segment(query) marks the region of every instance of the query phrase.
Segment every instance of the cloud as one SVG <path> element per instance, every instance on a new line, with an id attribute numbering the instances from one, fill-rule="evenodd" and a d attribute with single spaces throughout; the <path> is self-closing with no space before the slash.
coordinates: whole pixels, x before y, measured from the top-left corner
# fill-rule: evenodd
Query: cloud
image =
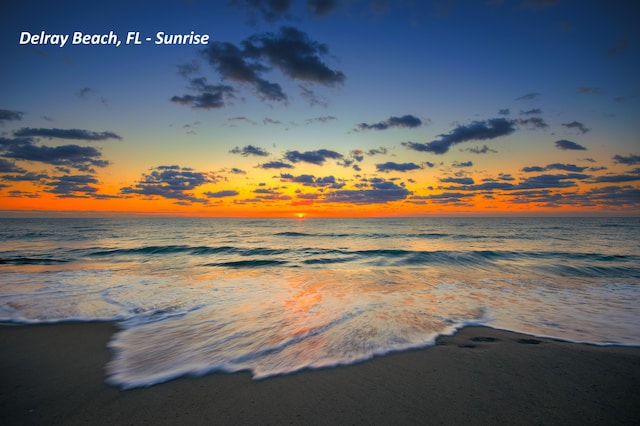
<path id="1" fill-rule="evenodd" d="M 628 156 L 614 155 L 613 159 L 615 163 L 620 164 L 633 165 L 640 164 L 640 155 L 636 155 L 630 154 Z"/>
<path id="2" fill-rule="evenodd" d="M 477 121 L 473 122 L 468 125 L 462 125 L 457 127 L 448 134 L 439 136 L 442 138 L 427 143 L 403 142 L 402 145 L 414 150 L 424 152 L 431 152 L 435 154 L 443 154 L 449 151 L 452 145 L 474 140 L 486 140 L 508 135 L 512 133 L 516 130 L 514 126 L 515 122 L 504 118 L 495 118 L 483 121 Z"/>
<path id="3" fill-rule="evenodd" d="M 594 178 L 594 183 L 620 183 L 625 182 L 640 181 L 640 174 L 623 174 L 621 175 L 611 175 L 601 176 Z"/>
<path id="4" fill-rule="evenodd" d="M 14 164 L 16 163 L 0 158 L 0 173 L 22 173 L 26 172 L 26 170 L 19 167 Z"/>
<path id="5" fill-rule="evenodd" d="M 571 121 L 573 122 L 566 123 L 562 123 L 562 126 L 569 128 L 574 128 L 578 129 L 582 134 L 586 133 L 590 131 L 591 130 L 584 125 L 584 124 L 577 121 Z"/>
<path id="6" fill-rule="evenodd" d="M 285 158 L 289 161 L 293 163 L 302 162 L 319 165 L 323 164 L 327 159 L 342 159 L 343 155 L 331 150 L 323 149 L 313 151 L 307 151 L 302 153 L 296 150 L 292 151 L 288 151 L 285 155 Z"/>
<path id="7" fill-rule="evenodd" d="M 463 185 L 472 185 L 475 183 L 473 179 L 474 178 L 456 178 L 450 177 L 448 178 L 444 178 L 440 179 L 440 182 L 445 183 L 453 183 Z"/>
<path id="8" fill-rule="evenodd" d="M 341 182 L 338 182 L 334 176 L 316 177 L 312 175 L 304 174 L 298 176 L 294 176 L 290 174 L 281 174 L 280 176 L 283 181 L 294 183 L 299 183 L 305 186 L 314 187 L 327 187 L 337 189 L 344 187 L 345 184 Z"/>
<path id="9" fill-rule="evenodd" d="M 584 147 L 574 142 L 567 140 L 562 139 L 564 140 L 559 140 L 554 143 L 557 148 L 563 150 L 588 150 Z"/>
<path id="10" fill-rule="evenodd" d="M 327 193 L 324 199 L 325 202 L 329 202 L 355 204 L 379 204 L 406 199 L 412 192 L 403 187 L 397 185 L 393 182 L 377 178 L 374 178 L 363 183 L 365 189 L 345 190 L 338 190 Z"/>
<path id="11" fill-rule="evenodd" d="M 312 15 L 320 17 L 328 15 L 336 9 L 338 4 L 337 0 L 307 0 L 307 7 Z"/>
<path id="12" fill-rule="evenodd" d="M 274 22 L 288 16 L 288 12 L 290 11 L 293 0 L 232 0 L 229 4 L 236 6 L 249 12 L 252 22 L 255 21 L 255 15 L 258 15 L 267 22 Z"/>
<path id="13" fill-rule="evenodd" d="M 23 128 L 14 132 L 14 136 L 19 137 L 40 137 L 53 138 L 68 139 L 92 141 L 101 141 L 109 139 L 117 139 L 121 141 L 122 137 L 113 132 L 95 132 L 87 130 L 77 129 L 40 128 Z"/>
<path id="14" fill-rule="evenodd" d="M 463 151 L 470 152 L 476 154 L 485 154 L 490 152 L 493 153 L 497 153 L 498 151 L 488 148 L 488 146 L 484 144 L 482 148 L 475 147 L 473 148 L 467 148 Z"/>
<path id="15" fill-rule="evenodd" d="M 542 95 L 540 94 L 542 93 L 532 92 L 531 92 L 516 98 L 515 100 L 532 100 L 537 98 Z"/>
<path id="16" fill-rule="evenodd" d="M 23 112 L 4 109 L 0 109 L 0 122 L 5 121 L 17 121 L 21 120 L 24 114 Z"/>
<path id="17" fill-rule="evenodd" d="M 49 188 L 44 191 L 54 194 L 60 198 L 87 198 L 91 195 L 96 193 L 99 189 L 94 186 L 89 185 L 92 184 L 97 184 L 98 180 L 94 176 L 88 175 L 67 175 L 56 177 L 44 185 Z"/>
<path id="18" fill-rule="evenodd" d="M 473 197 L 476 195 L 472 193 L 448 192 L 443 192 L 445 193 L 431 194 L 426 196 L 416 197 L 413 199 L 428 200 L 436 204 L 464 204 L 467 198 Z"/>
<path id="19" fill-rule="evenodd" d="M 207 203 L 206 199 L 199 198 L 188 193 L 205 184 L 213 181 L 210 177 L 208 173 L 194 171 L 193 169 L 187 167 L 183 168 L 176 165 L 171 166 L 159 166 L 152 170 L 147 174 L 143 174 L 140 180 L 133 185 L 127 187 L 121 188 L 121 194 L 128 195 L 132 194 L 141 195 L 148 197 L 159 197 L 187 202 Z"/>
<path id="20" fill-rule="evenodd" d="M 535 108 L 530 110 L 524 111 L 521 110 L 520 113 L 522 115 L 528 115 L 541 114 L 542 112 L 540 108 Z"/>
<path id="21" fill-rule="evenodd" d="M 47 146 L 36 146 L 32 138 L 20 138 L 14 139 L 0 138 L 0 150 L 5 158 L 28 161 L 32 161 L 59 166 L 71 167 L 83 171 L 90 171 L 92 167 L 106 167 L 110 162 L 100 159 L 102 154 L 95 147 L 83 147 L 73 144 L 53 147 Z"/>
<path id="22" fill-rule="evenodd" d="M 204 195 L 209 198 L 219 198 L 230 197 L 239 195 L 239 192 L 234 190 L 221 190 L 223 191 L 211 192 L 205 192 Z"/>
<path id="23" fill-rule="evenodd" d="M 259 165 L 260 168 L 265 169 L 279 169 L 283 168 L 292 169 L 295 167 L 293 165 L 279 161 L 273 161 Z"/>
<path id="24" fill-rule="evenodd" d="M 380 164 L 376 164 L 376 168 L 378 172 L 385 172 L 394 171 L 405 172 L 418 169 L 422 167 L 414 163 L 403 163 L 388 162 Z"/>
<path id="25" fill-rule="evenodd" d="M 400 127 L 411 128 L 418 127 L 422 124 L 422 120 L 412 115 L 403 115 L 405 116 L 398 117 L 392 116 L 385 120 L 374 124 L 360 123 L 355 130 L 385 130 L 392 127 Z"/>
<path id="26" fill-rule="evenodd" d="M 222 79 L 238 83 L 251 85 L 260 97 L 264 100 L 285 102 L 288 98 L 279 84 L 270 82 L 263 78 L 264 74 L 275 68 L 291 79 L 331 86 L 343 83 L 346 77 L 341 71 L 331 69 L 322 61 L 321 57 L 328 54 L 329 50 L 326 45 L 310 39 L 307 34 L 292 27 L 281 27 L 278 33 L 263 33 L 251 36 L 240 43 L 241 47 L 228 42 L 213 42 L 201 52 L 209 64 L 215 68 Z M 310 93 L 307 87 L 307 95 L 311 94 L 313 99 L 318 99 L 315 93 Z"/>
<path id="27" fill-rule="evenodd" d="M 510 115 L 510 109 L 506 108 L 507 109 L 500 109 L 498 112 L 499 115 L 506 115 L 504 116 Z"/>
<path id="28" fill-rule="evenodd" d="M 473 162 L 472 161 L 462 162 L 455 161 L 452 163 L 452 167 L 460 168 L 471 167 L 473 166 Z"/>
<path id="29" fill-rule="evenodd" d="M 225 100 L 234 98 L 234 89 L 230 86 L 221 84 L 215 85 L 208 84 L 205 77 L 190 79 L 190 88 L 196 95 L 188 94 L 181 96 L 173 96 L 170 101 L 181 105 L 190 106 L 194 109 L 215 109 L 220 108 L 226 105 Z"/>
<path id="30" fill-rule="evenodd" d="M 235 154 L 239 154 L 246 157 L 250 155 L 257 156 L 266 156 L 271 155 L 267 151 L 262 148 L 258 147 L 254 147 L 253 145 L 247 145 L 241 149 L 237 146 L 233 149 L 228 152 Z"/>
<path id="31" fill-rule="evenodd" d="M 549 127 L 547 123 L 542 118 L 538 117 L 529 117 L 531 118 L 523 119 L 518 119 L 513 121 L 519 125 L 520 125 L 535 129 L 544 129 Z"/>
<path id="32" fill-rule="evenodd" d="M 553 163 L 543 167 L 537 166 L 525 167 L 521 170 L 526 173 L 535 172 L 539 172 L 553 170 L 561 170 L 571 172 L 582 172 L 589 168 L 585 166 L 579 166 L 572 164 Z"/>
<path id="33" fill-rule="evenodd" d="M 27 172 L 21 169 L 23 171 L 15 171 L 22 174 L 15 175 L 5 175 L 1 178 L 6 181 L 20 182 L 21 181 L 29 181 L 33 182 L 38 181 L 43 181 L 49 178 L 48 174 L 43 173 L 39 173 Z"/>
<path id="34" fill-rule="evenodd" d="M 305 123 L 308 124 L 315 123 L 313 122 L 325 123 L 336 120 L 338 119 L 334 116 L 323 116 L 319 117 L 312 118 L 305 120 Z"/>

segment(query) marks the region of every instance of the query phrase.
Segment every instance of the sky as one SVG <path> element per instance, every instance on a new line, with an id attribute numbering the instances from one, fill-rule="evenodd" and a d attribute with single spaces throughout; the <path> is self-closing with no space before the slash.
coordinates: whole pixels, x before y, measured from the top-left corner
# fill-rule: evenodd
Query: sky
<path id="1" fill-rule="evenodd" d="M 96 2 L 26 0 L 5 6 L 0 22 L 0 50 L 4 61 L 0 87 L 0 212 L 4 215 L 50 214 L 103 215 L 141 214 L 260 217 L 345 217 L 451 215 L 638 215 L 640 211 L 640 33 L 636 20 L 639 7 L 633 1 L 509 0 L 276 0 Z"/>

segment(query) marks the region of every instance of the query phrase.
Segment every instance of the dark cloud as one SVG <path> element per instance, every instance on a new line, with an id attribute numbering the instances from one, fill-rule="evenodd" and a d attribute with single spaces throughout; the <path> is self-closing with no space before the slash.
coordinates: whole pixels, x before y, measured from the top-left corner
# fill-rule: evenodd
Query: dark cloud
<path id="1" fill-rule="evenodd" d="M 447 178 L 444 178 L 440 179 L 440 182 L 445 183 L 453 183 L 463 185 L 472 185 L 476 182 L 474 182 L 473 178 L 458 178 L 451 177 Z"/>
<path id="2" fill-rule="evenodd" d="M 422 167 L 414 163 L 403 163 L 388 162 L 380 164 L 376 164 L 376 168 L 378 172 L 385 172 L 394 171 L 405 172 L 418 169 Z"/>
<path id="3" fill-rule="evenodd" d="M 625 182 L 640 181 L 640 174 L 623 174 L 621 175 L 611 175 L 601 176 L 594 178 L 594 183 L 620 183 Z"/>
<path id="4" fill-rule="evenodd" d="M 428 200 L 436 204 L 461 204 L 465 203 L 467 198 L 475 197 L 475 194 L 471 193 L 449 192 L 443 192 L 445 193 L 432 194 L 425 196 L 418 197 L 414 197 L 415 199 Z"/>
<path id="5" fill-rule="evenodd" d="M 542 118 L 538 117 L 529 117 L 531 118 L 523 119 L 518 119 L 513 121 L 519 125 L 520 125 L 535 129 L 545 129 L 549 127 L 547 123 Z"/>
<path id="6" fill-rule="evenodd" d="M 564 140 L 559 140 L 554 143 L 557 148 L 563 150 L 586 150 L 586 148 L 574 142 L 567 140 L 562 139 Z"/>
<path id="7" fill-rule="evenodd" d="M 226 100 L 234 98 L 234 89 L 230 86 L 221 84 L 213 85 L 207 83 L 207 79 L 203 77 L 190 79 L 190 89 L 196 94 L 188 94 L 181 96 L 173 96 L 169 101 L 183 105 L 190 106 L 194 109 L 215 109 L 220 108 L 226 105 Z"/>
<path id="8" fill-rule="evenodd" d="M 453 162 L 452 167 L 460 168 L 471 167 L 473 166 L 473 162 L 472 161 L 462 162 L 454 161 L 454 164 Z"/>
<path id="9" fill-rule="evenodd" d="M 316 122 L 322 123 L 326 123 L 332 121 L 337 120 L 337 118 L 333 116 L 320 116 L 322 117 L 317 117 L 309 119 L 306 120 L 305 123 L 310 124 Z"/>
<path id="10" fill-rule="evenodd" d="M 307 34 L 292 27 L 282 27 L 278 33 L 263 33 L 252 36 L 242 41 L 240 47 L 228 42 L 214 42 L 202 51 L 203 57 L 215 68 L 222 79 L 251 85 L 262 99 L 270 101 L 280 101 L 285 102 L 288 98 L 279 84 L 270 82 L 263 78 L 263 74 L 275 68 L 291 79 L 331 86 L 344 83 L 345 75 L 340 71 L 331 69 L 320 58 L 330 52 L 326 45 L 310 39 Z M 316 95 L 312 92 L 312 99 L 318 99 Z"/>
<path id="11" fill-rule="evenodd" d="M 488 148 L 487 144 L 482 146 L 484 147 L 478 148 L 480 147 L 468 148 L 463 151 L 470 152 L 476 154 L 496 153 L 498 152 L 498 151 Z"/>
<path id="12" fill-rule="evenodd" d="M 302 97 L 306 99 L 311 106 L 320 106 L 327 107 L 328 103 L 323 97 L 317 94 L 314 90 L 304 85 L 301 84 L 297 86 L 300 88 L 300 93 Z"/>
<path id="13" fill-rule="evenodd" d="M 495 118 L 483 121 L 477 121 L 473 122 L 468 125 L 462 125 L 457 127 L 448 134 L 444 135 L 440 135 L 440 139 L 426 143 L 404 142 L 401 144 L 410 149 L 423 152 L 431 152 L 435 154 L 443 154 L 447 152 L 452 145 L 475 140 L 486 140 L 508 135 L 515 131 L 515 122 L 504 118 Z"/>
<path id="14" fill-rule="evenodd" d="M 522 115 L 530 115 L 541 114 L 542 112 L 540 108 L 535 108 L 530 110 L 524 111 L 521 110 L 520 113 Z"/>
<path id="15" fill-rule="evenodd" d="M 319 17 L 328 15 L 332 12 L 337 8 L 338 4 L 337 0 L 307 0 L 307 7 L 311 14 L 315 16 L 319 16 Z"/>
<path id="16" fill-rule="evenodd" d="M 344 187 L 344 183 L 338 181 L 334 176 L 316 177 L 312 175 L 304 174 L 296 176 L 289 174 L 281 174 L 280 176 L 283 181 L 295 183 L 299 183 L 305 186 L 313 187 L 317 187 L 339 189 Z"/>
<path id="17" fill-rule="evenodd" d="M 237 146 L 233 149 L 228 152 L 235 154 L 239 154 L 246 157 L 250 155 L 257 156 L 267 156 L 270 154 L 262 148 L 258 147 L 254 147 L 253 145 L 247 145 L 241 149 Z"/>
<path id="18" fill-rule="evenodd" d="M 239 192 L 234 190 L 221 190 L 223 191 L 211 192 L 205 192 L 204 195 L 209 198 L 219 198 L 230 197 L 239 195 Z"/>
<path id="19" fill-rule="evenodd" d="M 97 184 L 98 180 L 94 176 L 88 175 L 67 175 L 54 178 L 45 185 L 49 188 L 44 191 L 54 194 L 60 198 L 86 198 L 98 192 L 98 188 L 89 184 Z"/>
<path id="20" fill-rule="evenodd" d="M 43 181 L 49 178 L 48 174 L 43 173 L 39 173 L 27 172 L 23 170 L 16 173 L 22 173 L 17 175 L 5 175 L 1 178 L 6 181 L 20 182 L 21 181 L 28 181 L 32 182 Z"/>
<path id="21" fill-rule="evenodd" d="M 560 170 L 572 172 L 582 172 L 588 168 L 588 167 L 579 166 L 572 164 L 568 164 L 554 163 L 546 166 L 546 170 Z"/>
<path id="22" fill-rule="evenodd" d="M 283 169 L 281 168 L 293 169 L 294 167 L 293 165 L 279 161 L 273 161 L 259 165 L 260 168 L 267 169 Z"/>
<path id="23" fill-rule="evenodd" d="M 8 110 L 4 109 L 0 109 L 0 122 L 5 121 L 16 121 L 21 120 L 24 113 L 19 111 Z"/>
<path id="24" fill-rule="evenodd" d="M 586 133 L 590 131 L 591 130 L 584 125 L 584 124 L 577 121 L 571 121 L 573 122 L 566 123 L 562 123 L 562 126 L 569 128 L 574 128 L 578 129 L 582 134 Z"/>
<path id="25" fill-rule="evenodd" d="M 510 115 L 510 111 L 507 107 L 506 109 L 500 109 L 498 112 L 499 115 L 506 115 L 504 116 Z"/>
<path id="26" fill-rule="evenodd" d="M 392 116 L 385 120 L 374 124 L 360 123 L 355 130 L 385 130 L 392 127 L 400 127 L 411 128 L 418 127 L 422 124 L 422 120 L 412 115 L 403 115 L 405 116 L 398 117 Z"/>
<path id="27" fill-rule="evenodd" d="M 293 3 L 293 0 L 232 0 L 230 4 L 247 11 L 250 15 L 251 21 L 255 21 L 256 15 L 268 22 L 274 22 L 287 17 Z"/>
<path id="28" fill-rule="evenodd" d="M 143 174 L 140 180 L 133 185 L 127 187 L 121 188 L 121 194 L 129 195 L 132 194 L 142 195 L 148 197 L 160 197 L 178 200 L 184 202 L 190 202 L 207 203 L 206 199 L 199 198 L 188 193 L 199 187 L 212 181 L 208 173 L 194 171 L 192 168 L 182 168 L 173 164 L 172 166 L 159 166 L 152 170 L 147 174 Z"/>
<path id="29" fill-rule="evenodd" d="M 14 136 L 19 137 L 37 137 L 54 138 L 80 140 L 93 141 L 99 141 L 111 139 L 117 139 L 121 141 L 122 137 L 113 132 L 96 132 L 79 129 L 39 128 L 23 128 L 14 132 Z"/>
<path id="30" fill-rule="evenodd" d="M 323 149 L 313 151 L 307 151 L 302 153 L 296 150 L 292 151 L 288 151 L 285 155 L 285 158 L 289 161 L 293 163 L 302 162 L 319 165 L 323 164 L 327 159 L 342 159 L 343 155 L 331 150 Z"/>
<path id="31" fill-rule="evenodd" d="M 0 158 L 0 173 L 22 173 L 26 172 L 26 170 L 19 167 L 14 164 L 16 163 Z"/>
<path id="32" fill-rule="evenodd" d="M 32 161 L 59 166 L 70 167 L 83 171 L 90 171 L 92 167 L 106 167 L 110 162 L 100 159 L 102 155 L 100 151 L 93 147 L 82 147 L 74 144 L 53 147 L 47 146 L 36 146 L 32 138 L 20 138 L 14 139 L 0 138 L 0 150 L 5 158 L 28 161 Z"/>
<path id="33" fill-rule="evenodd" d="M 615 155 L 613 158 L 614 162 L 620 164 L 633 165 L 640 164 L 640 155 L 636 155 L 630 154 L 627 156 Z"/>
<path id="34" fill-rule="evenodd" d="M 528 93 L 517 98 L 514 100 L 532 100 L 537 98 L 542 95 L 541 94 L 536 92 L 530 92 L 532 93 Z"/>
<path id="35" fill-rule="evenodd" d="M 386 181 L 377 177 L 363 183 L 362 189 L 348 190 L 338 190 L 327 193 L 323 201 L 330 202 L 356 204 L 377 204 L 406 199 L 412 192 L 403 187 L 398 185 L 391 181 Z"/>
<path id="36" fill-rule="evenodd" d="M 387 154 L 388 150 L 386 148 L 382 147 L 374 149 L 371 149 L 365 153 L 370 156 L 378 155 L 382 155 Z"/>

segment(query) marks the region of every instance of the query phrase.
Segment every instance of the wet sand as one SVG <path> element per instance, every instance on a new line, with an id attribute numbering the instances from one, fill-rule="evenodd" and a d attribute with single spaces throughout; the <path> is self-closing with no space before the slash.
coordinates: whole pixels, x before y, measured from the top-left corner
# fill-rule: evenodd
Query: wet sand
<path id="1" fill-rule="evenodd" d="M 481 327 L 466 327 L 454 335 L 440 338 L 434 347 L 391 354 L 354 365 L 308 371 L 256 381 L 247 373 L 215 373 L 200 377 L 186 377 L 150 387 L 124 391 L 105 384 L 104 369 L 111 355 L 106 345 L 117 328 L 112 322 L 22 326 L 0 325 L 0 425 L 36 425 L 255 424 L 332 424 L 524 424 L 640 424 L 640 348 L 596 346 L 563 342 Z"/>

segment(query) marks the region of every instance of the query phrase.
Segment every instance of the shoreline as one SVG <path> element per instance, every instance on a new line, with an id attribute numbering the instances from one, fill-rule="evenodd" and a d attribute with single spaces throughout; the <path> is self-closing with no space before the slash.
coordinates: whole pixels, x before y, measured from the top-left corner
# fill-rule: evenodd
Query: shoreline
<path id="1" fill-rule="evenodd" d="M 112 322 L 89 322 L 34 325 L 0 325 L 0 425 L 47 424 L 320 424 L 455 424 L 459 423 L 476 424 L 627 424 L 640 422 L 640 348 L 625 346 L 601 346 L 532 336 L 480 326 L 466 326 L 451 336 L 439 336 L 435 346 L 392 353 L 355 364 L 305 371 L 253 381 L 249 372 L 213 373 L 199 377 L 186 376 L 149 387 L 123 391 L 105 383 L 105 367 L 112 355 L 106 345 L 118 327 Z"/>

